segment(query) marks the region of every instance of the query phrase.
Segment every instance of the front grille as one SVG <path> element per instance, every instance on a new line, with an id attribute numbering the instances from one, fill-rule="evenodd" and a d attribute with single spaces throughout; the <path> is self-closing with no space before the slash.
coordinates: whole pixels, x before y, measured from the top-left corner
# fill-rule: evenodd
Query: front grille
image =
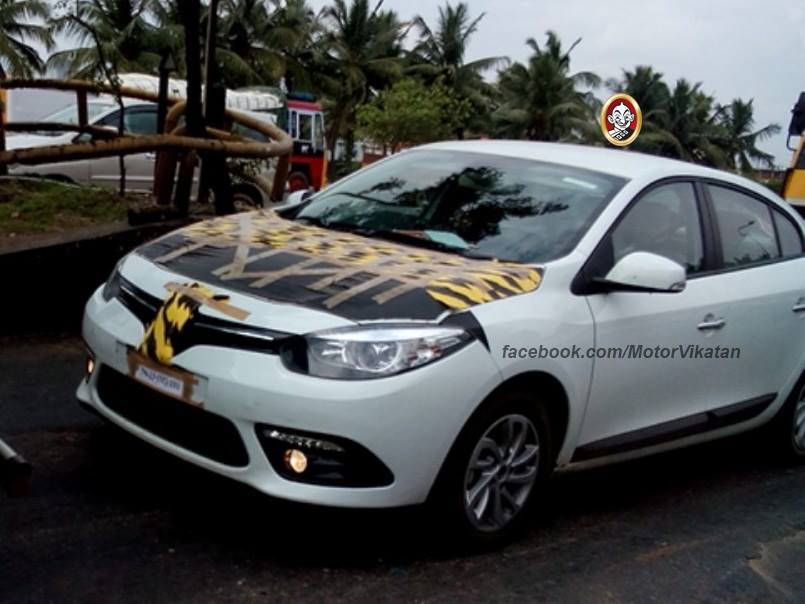
<path id="1" fill-rule="evenodd" d="M 106 366 L 100 366 L 99 371 L 97 389 L 103 405 L 139 427 L 171 443 L 214 461 L 230 466 L 241 467 L 248 465 L 249 457 L 241 438 L 234 424 L 225 418 L 164 395 Z"/>
<path id="2" fill-rule="evenodd" d="M 278 354 L 283 341 L 291 335 L 285 332 L 233 322 L 199 314 L 193 318 L 185 332 L 189 348 L 198 345 L 205 345 L 253 351 L 269 354 Z M 119 291 L 116 298 L 146 326 L 154 319 L 163 301 L 142 290 L 121 276 Z"/>

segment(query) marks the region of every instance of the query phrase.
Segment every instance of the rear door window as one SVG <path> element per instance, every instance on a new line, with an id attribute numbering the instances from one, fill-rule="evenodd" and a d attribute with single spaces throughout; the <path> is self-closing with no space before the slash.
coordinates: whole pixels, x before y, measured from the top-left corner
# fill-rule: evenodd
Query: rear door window
<path id="1" fill-rule="evenodd" d="M 788 217 L 774 208 L 772 212 L 780 245 L 781 256 L 785 257 L 800 256 L 803 252 L 803 243 L 799 227 Z"/>
<path id="2" fill-rule="evenodd" d="M 711 197 L 719 236 L 724 267 L 729 268 L 760 263 L 781 257 L 770 207 L 759 199 L 731 188 L 714 185 L 707 185 Z"/>

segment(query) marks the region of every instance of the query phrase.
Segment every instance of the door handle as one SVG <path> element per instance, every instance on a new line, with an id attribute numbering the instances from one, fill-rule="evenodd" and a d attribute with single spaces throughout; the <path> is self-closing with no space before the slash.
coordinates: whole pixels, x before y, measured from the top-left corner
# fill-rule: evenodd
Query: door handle
<path id="1" fill-rule="evenodd" d="M 796 313 L 805 312 L 805 297 L 803 297 L 798 299 L 794 306 L 793 305 L 792 311 Z"/>
<path id="2" fill-rule="evenodd" d="M 707 314 L 704 318 L 702 322 L 697 325 L 697 328 L 702 331 L 713 330 L 717 330 L 723 328 L 727 322 L 723 318 L 719 318 L 712 314 Z"/>

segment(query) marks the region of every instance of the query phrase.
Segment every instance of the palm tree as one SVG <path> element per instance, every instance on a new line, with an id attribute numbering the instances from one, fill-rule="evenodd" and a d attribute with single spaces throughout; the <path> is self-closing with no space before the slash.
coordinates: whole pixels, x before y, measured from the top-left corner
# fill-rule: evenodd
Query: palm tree
<path id="1" fill-rule="evenodd" d="M 481 125 L 479 122 L 488 112 L 491 97 L 494 91 L 482 78 L 482 72 L 509 62 L 507 57 L 487 57 L 465 63 L 464 58 L 470 37 L 475 33 L 486 13 L 481 13 L 477 18 L 471 19 L 467 3 L 460 2 L 455 7 L 448 3 L 444 7 L 440 7 L 436 30 L 432 30 L 420 15 L 413 20 L 420 31 L 421 39 L 411 53 L 409 59 L 414 63 L 407 71 L 423 78 L 428 84 L 440 80 L 457 98 L 469 100 L 472 105 L 476 128 Z M 464 123 L 457 133 L 462 139 Z"/>
<path id="2" fill-rule="evenodd" d="M 754 168 L 753 163 L 759 163 L 765 166 L 774 167 L 774 156 L 758 149 L 756 144 L 776 134 L 782 129 L 779 124 L 773 123 L 754 131 L 753 100 L 746 101 L 735 99 L 728 105 L 719 107 L 717 112 L 720 124 L 724 131 L 725 140 L 724 146 L 728 155 L 728 164 L 732 169 L 738 169 L 742 172 L 751 172 Z"/>
<path id="3" fill-rule="evenodd" d="M 722 168 L 728 165 L 727 153 L 723 150 L 723 133 L 718 123 L 714 98 L 701 90 L 701 83 L 691 84 L 686 79 L 679 79 L 671 91 L 666 110 L 668 116 L 662 126 L 666 134 L 666 140 L 660 146 L 660 154 L 710 166 Z"/>
<path id="4" fill-rule="evenodd" d="M 267 39 L 268 46 L 279 53 L 279 68 L 277 72 L 279 76 L 285 78 L 288 89 L 292 90 L 298 87 L 311 88 L 314 84 L 314 76 L 317 55 L 320 51 L 319 42 L 322 31 L 315 11 L 308 5 L 307 0 L 286 0 L 282 2 L 273 0 L 278 4 L 272 16 L 272 24 Z"/>
<path id="5" fill-rule="evenodd" d="M 47 3 L 39 0 L 0 0 L 0 78 L 10 76 L 29 78 L 43 71 L 44 63 L 38 52 L 28 41 L 37 43 L 49 51 L 54 45 L 52 34 L 46 26 L 31 22 L 32 19 L 45 20 L 49 17 L 50 11 Z"/>
<path id="6" fill-rule="evenodd" d="M 349 6 L 342 0 L 334 0 L 333 5 L 323 8 L 322 16 L 329 27 L 322 40 L 326 46 L 326 52 L 322 59 L 323 65 L 332 76 L 321 79 L 320 84 L 329 95 L 332 107 L 330 112 L 328 137 L 333 152 L 338 135 L 346 135 L 347 158 L 351 157 L 356 119 L 356 107 L 370 99 L 373 91 L 384 88 L 401 76 L 402 43 L 406 30 L 394 12 L 381 10 L 382 0 L 370 9 L 369 0 L 352 0 Z"/>
<path id="7" fill-rule="evenodd" d="M 631 72 L 623 69 L 623 78 L 619 80 L 611 79 L 607 81 L 607 86 L 614 92 L 625 92 L 637 100 L 643 113 L 643 128 L 654 119 L 664 119 L 668 117 L 666 111 L 670 96 L 670 91 L 663 79 L 663 74 L 655 71 L 651 66 L 639 65 Z"/>
<path id="8" fill-rule="evenodd" d="M 78 46 L 55 53 L 48 59 L 47 66 L 72 77 L 85 78 L 104 78 L 109 65 L 114 65 L 118 72 L 142 72 L 156 74 L 162 51 L 171 45 L 167 33 L 151 25 L 144 16 L 151 7 L 151 0 L 78 0 L 70 9 L 54 20 L 52 28 L 54 32 L 66 35 L 76 40 Z"/>
<path id="9" fill-rule="evenodd" d="M 600 84 L 600 78 L 589 71 L 570 73 L 570 54 L 582 39 L 576 40 L 565 52 L 556 33 L 549 31 L 545 47 L 540 47 L 532 37 L 526 41 L 533 52 L 527 64 L 515 63 L 500 74 L 499 83 L 502 104 L 492 115 L 497 136 L 553 141 L 574 140 L 591 136 L 595 128 L 593 109 L 594 99 L 591 93 L 579 90 L 578 86 L 595 87 Z"/>
<path id="10" fill-rule="evenodd" d="M 257 0 L 225 0 L 221 4 L 223 12 L 218 25 L 216 56 L 220 67 L 219 71 L 228 87 L 235 87 L 254 84 L 262 84 L 275 80 L 278 68 L 277 54 L 266 43 L 271 26 L 271 13 L 265 1 Z"/>
<path id="11" fill-rule="evenodd" d="M 643 113 L 643 130 L 631 147 L 636 150 L 717 167 L 729 167 L 731 152 L 726 149 L 726 133 L 723 125 L 727 114 L 716 106 L 713 98 L 702 91 L 700 83 L 692 84 L 684 79 L 679 79 L 671 90 L 665 82 L 662 75 L 649 66 L 637 66 L 632 72 L 624 71 L 622 80 L 608 80 L 608 86 L 615 92 L 626 92 L 637 100 Z"/>
<path id="12" fill-rule="evenodd" d="M 678 142 L 673 137 L 665 128 L 668 122 L 668 109 L 671 93 L 663 78 L 663 74 L 655 71 L 651 66 L 638 66 L 632 71 L 623 70 L 623 76 L 621 80 L 611 79 L 607 80 L 607 86 L 614 93 L 625 92 L 637 100 L 643 115 L 642 129 L 638 138 L 632 143 L 631 147 L 636 150 L 659 154 L 665 145 L 673 145 Z"/>
<path id="13" fill-rule="evenodd" d="M 182 75 L 186 74 L 185 61 L 185 24 L 182 16 L 183 0 L 152 0 L 149 6 L 148 15 L 160 34 L 162 45 L 162 52 L 170 52 L 176 64 L 176 72 Z"/>

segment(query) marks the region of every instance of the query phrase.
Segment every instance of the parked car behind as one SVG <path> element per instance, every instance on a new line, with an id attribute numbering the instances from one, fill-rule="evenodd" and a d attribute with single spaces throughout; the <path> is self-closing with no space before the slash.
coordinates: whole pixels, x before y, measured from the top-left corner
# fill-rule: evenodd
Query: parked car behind
<path id="1" fill-rule="evenodd" d="M 43 176 L 61 181 L 94 186 L 117 187 L 120 181 L 120 165 L 118 156 L 44 164 L 33 166 L 11 166 L 10 174 Z M 125 155 L 126 190 L 137 193 L 147 193 L 153 190 L 153 184 L 156 152 Z M 124 128 L 127 133 L 139 135 L 153 135 L 157 133 L 157 104 L 124 98 Z M 67 144 L 92 140 L 92 135 L 72 132 L 56 133 L 40 133 L 8 135 L 6 148 L 13 149 Z M 109 97 L 99 97 L 88 102 L 89 123 L 94 126 L 104 127 L 117 131 L 119 127 L 120 110 L 116 99 Z M 234 191 L 236 199 L 261 207 L 267 198 L 260 188 L 243 180 L 235 180 Z M 62 109 L 40 120 L 55 123 L 78 123 L 77 110 L 74 105 Z M 258 119 L 274 122 L 275 117 L 270 114 L 259 112 L 244 112 Z M 259 175 L 271 181 L 274 172 L 266 166 L 259 169 Z M 242 134 L 260 140 L 266 140 L 261 134 L 252 130 Z M 198 185 L 198 170 L 194 179 L 194 195 Z"/>

